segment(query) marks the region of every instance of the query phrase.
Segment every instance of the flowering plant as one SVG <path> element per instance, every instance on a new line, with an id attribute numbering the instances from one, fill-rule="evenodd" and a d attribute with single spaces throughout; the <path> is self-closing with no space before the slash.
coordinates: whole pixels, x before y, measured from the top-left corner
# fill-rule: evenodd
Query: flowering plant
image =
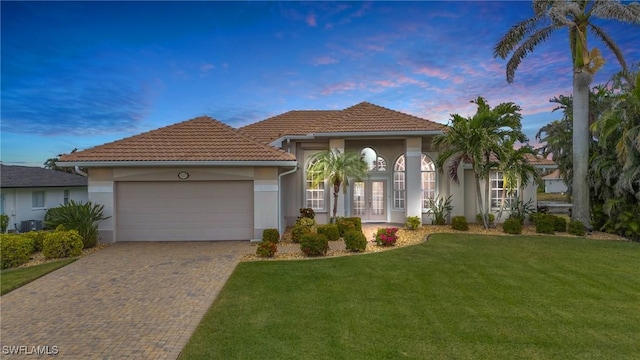
<path id="1" fill-rule="evenodd" d="M 398 228 L 394 227 L 392 228 L 379 228 L 375 235 L 375 241 L 377 245 L 382 246 L 392 246 L 396 244 L 397 238 L 397 234 Z"/>

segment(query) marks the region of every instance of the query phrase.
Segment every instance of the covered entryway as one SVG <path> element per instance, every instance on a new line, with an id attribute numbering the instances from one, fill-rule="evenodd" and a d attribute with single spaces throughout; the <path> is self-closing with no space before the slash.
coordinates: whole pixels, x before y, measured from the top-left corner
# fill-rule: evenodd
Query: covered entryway
<path id="1" fill-rule="evenodd" d="M 364 221 L 386 221 L 386 201 L 385 180 L 365 180 L 367 181 L 353 182 L 352 212 L 353 216 L 359 217 Z"/>
<path id="2" fill-rule="evenodd" d="M 176 182 L 166 181 L 164 182 L 116 182 L 116 241 L 203 241 L 210 240 L 250 240 L 253 236 L 253 181 L 192 181 Z"/>

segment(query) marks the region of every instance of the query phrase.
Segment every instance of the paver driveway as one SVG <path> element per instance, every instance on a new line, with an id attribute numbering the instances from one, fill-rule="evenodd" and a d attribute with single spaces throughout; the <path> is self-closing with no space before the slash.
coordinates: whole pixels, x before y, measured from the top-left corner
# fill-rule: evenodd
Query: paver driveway
<path id="1" fill-rule="evenodd" d="M 7 358 L 7 346 L 28 346 L 27 351 L 33 352 L 32 346 L 49 346 L 49 350 L 58 349 L 58 358 L 67 359 L 176 359 L 208 308 L 243 255 L 252 250 L 247 242 L 182 242 L 118 243 L 72 263 L 0 298 L 2 358 Z M 31 355 L 25 358 L 33 359 L 38 357 Z"/>

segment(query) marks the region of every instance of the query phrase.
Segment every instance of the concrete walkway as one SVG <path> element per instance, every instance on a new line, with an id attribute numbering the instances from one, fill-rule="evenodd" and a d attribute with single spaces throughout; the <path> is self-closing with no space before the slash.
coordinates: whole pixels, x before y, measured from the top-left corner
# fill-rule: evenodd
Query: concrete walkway
<path id="1" fill-rule="evenodd" d="M 18 289 L 0 298 L 1 358 L 15 358 L 7 354 L 8 346 L 25 346 L 18 358 L 34 359 L 52 357 L 33 355 L 39 345 L 40 351 L 57 352 L 57 358 L 66 359 L 176 359 L 201 319 L 244 254 L 255 251 L 247 242 L 192 242 L 118 243 L 79 260 Z"/>

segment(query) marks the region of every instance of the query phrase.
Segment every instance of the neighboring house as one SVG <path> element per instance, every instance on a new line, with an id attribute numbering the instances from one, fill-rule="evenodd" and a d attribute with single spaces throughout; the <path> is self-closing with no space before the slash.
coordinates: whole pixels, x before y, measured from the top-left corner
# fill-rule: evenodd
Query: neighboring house
<path id="1" fill-rule="evenodd" d="M 45 213 L 47 209 L 68 203 L 70 200 L 86 202 L 88 198 L 88 182 L 86 177 L 78 175 L 36 167 L 16 166 L 1 164 L 0 169 L 0 185 L 1 191 L 0 212 L 10 217 L 8 230 L 28 231 L 41 228 Z"/>
<path id="2" fill-rule="evenodd" d="M 548 174 L 542 177 L 544 182 L 545 188 L 545 193 L 561 193 L 563 194 L 567 192 L 568 188 L 558 169 L 555 170 Z"/>
<path id="3" fill-rule="evenodd" d="M 340 111 L 292 111 L 237 129 L 232 128 L 209 117 L 200 117 L 86 150 L 62 156 L 58 164 L 62 166 L 82 166 L 89 169 L 89 200 L 105 206 L 105 215 L 112 217 L 100 223 L 101 238 L 105 241 L 204 240 L 235 240 L 260 239 L 265 228 L 285 228 L 294 223 L 301 207 L 313 208 L 320 223 L 329 222 L 332 197 L 327 182 L 314 186 L 313 173 L 307 172 L 309 159 L 319 151 L 330 149 L 360 152 L 369 165 L 369 177 L 362 182 L 351 182 L 346 194 L 339 193 L 338 216 L 360 216 L 364 222 L 381 222 L 404 223 L 407 216 L 418 216 L 426 223 L 430 223 L 427 207 L 429 197 L 452 195 L 453 215 L 462 215 L 474 223 L 477 209 L 472 170 L 461 166 L 460 184 L 452 182 L 447 175 L 437 172 L 433 163 L 439 154 L 432 144 L 433 137 L 447 131 L 444 125 L 364 102 Z M 492 198 L 500 199 L 502 177 L 496 172 L 492 177 Z M 535 201 L 535 184 L 531 184 L 520 196 Z M 533 163 L 540 167 L 553 166 L 551 161 L 533 158 Z"/>

